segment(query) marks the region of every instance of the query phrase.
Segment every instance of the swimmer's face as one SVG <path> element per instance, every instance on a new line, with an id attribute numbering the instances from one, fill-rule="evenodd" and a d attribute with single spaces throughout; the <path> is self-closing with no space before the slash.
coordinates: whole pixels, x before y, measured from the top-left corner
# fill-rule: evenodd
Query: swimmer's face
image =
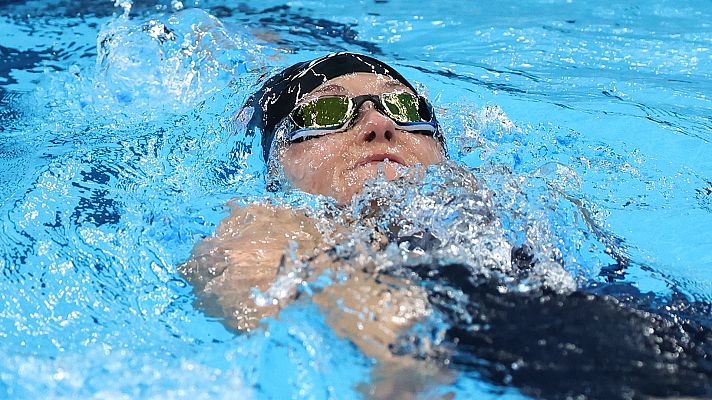
<path id="1" fill-rule="evenodd" d="M 340 203 L 346 203 L 363 188 L 365 181 L 376 177 L 380 168 L 384 168 L 385 176 L 389 181 L 400 176 L 396 166 L 412 167 L 417 164 L 426 166 L 443 161 L 443 148 L 438 141 L 431 136 L 400 130 L 391 118 L 377 111 L 372 102 L 366 101 L 359 109 L 348 129 L 288 145 L 279 157 L 286 177 L 294 186 L 305 192 L 330 196 Z M 354 73 L 329 80 L 301 99 L 300 103 L 324 96 L 335 95 L 346 95 L 352 97 L 362 95 L 412 91 L 396 80 L 386 76 L 369 73 Z"/>

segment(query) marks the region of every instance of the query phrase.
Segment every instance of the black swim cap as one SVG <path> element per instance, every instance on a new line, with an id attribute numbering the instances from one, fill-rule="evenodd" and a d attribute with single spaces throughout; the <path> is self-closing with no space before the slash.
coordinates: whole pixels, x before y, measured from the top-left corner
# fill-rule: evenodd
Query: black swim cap
<path id="1" fill-rule="evenodd" d="M 329 80 L 341 76 L 353 73 L 362 72 L 372 73 L 391 77 L 417 93 L 414 87 L 397 71 L 383 62 L 368 56 L 349 52 L 332 53 L 317 59 L 298 63 L 287 68 L 267 81 L 258 92 L 253 95 L 248 101 L 248 106 L 253 107 L 253 113 L 248 125 L 247 131 L 248 135 L 255 134 L 255 128 L 259 128 L 262 134 L 262 144 L 264 161 L 268 160 L 277 125 L 290 113 L 301 98 Z M 444 145 L 441 133 L 438 131 L 437 137 Z"/>

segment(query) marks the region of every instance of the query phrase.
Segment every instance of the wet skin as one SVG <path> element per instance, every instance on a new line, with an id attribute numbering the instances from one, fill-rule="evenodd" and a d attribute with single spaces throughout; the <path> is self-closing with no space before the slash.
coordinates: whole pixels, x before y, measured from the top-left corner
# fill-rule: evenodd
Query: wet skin
<path id="1" fill-rule="evenodd" d="M 340 203 L 346 203 L 363 188 L 364 182 L 377 176 L 379 168 L 383 168 L 387 179 L 392 180 L 399 176 L 397 166 L 411 167 L 417 164 L 426 166 L 443 161 L 444 155 L 440 143 L 430 136 L 400 130 L 391 118 L 377 111 L 372 101 L 362 105 L 346 130 L 292 144 L 288 144 L 278 152 L 279 160 L 287 179 L 297 188 L 307 193 L 320 194 L 333 197 Z M 301 103 L 323 96 L 334 95 L 346 95 L 352 97 L 367 94 L 377 94 L 412 91 L 396 80 L 385 76 L 368 73 L 354 73 L 329 80 L 301 99 Z"/>

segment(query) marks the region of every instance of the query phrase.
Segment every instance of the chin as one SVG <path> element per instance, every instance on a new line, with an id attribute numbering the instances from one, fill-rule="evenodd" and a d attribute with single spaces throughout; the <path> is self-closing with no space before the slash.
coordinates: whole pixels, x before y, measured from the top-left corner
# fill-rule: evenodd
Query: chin
<path id="1" fill-rule="evenodd" d="M 393 180 L 402 176 L 402 172 L 398 170 L 404 165 L 398 163 L 390 162 L 368 162 L 370 163 L 363 164 L 356 167 L 352 170 L 354 174 L 357 178 L 361 187 L 368 179 L 375 179 L 378 175 L 380 170 L 382 169 L 387 180 Z"/>
<path id="2" fill-rule="evenodd" d="M 340 187 L 340 190 L 332 192 L 331 197 L 335 198 L 339 204 L 346 204 L 350 202 L 353 196 L 361 192 L 365 184 L 369 180 L 376 179 L 379 172 L 379 168 L 383 168 L 386 179 L 390 181 L 404 176 L 398 169 L 399 164 L 393 163 L 380 163 L 373 163 L 365 164 L 349 170 L 344 174 L 339 182 L 341 184 L 346 183 L 346 185 Z"/>

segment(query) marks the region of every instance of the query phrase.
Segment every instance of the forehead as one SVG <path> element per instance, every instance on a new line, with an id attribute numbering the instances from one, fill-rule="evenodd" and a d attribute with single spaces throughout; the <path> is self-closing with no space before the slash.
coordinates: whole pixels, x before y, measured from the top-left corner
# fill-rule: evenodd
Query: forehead
<path id="1" fill-rule="evenodd" d="M 328 80 L 309 93 L 312 94 L 347 94 L 351 95 L 372 94 L 377 94 L 395 91 L 405 91 L 412 92 L 409 88 L 397 80 L 389 76 L 371 73 L 360 72 L 341 76 Z"/>

